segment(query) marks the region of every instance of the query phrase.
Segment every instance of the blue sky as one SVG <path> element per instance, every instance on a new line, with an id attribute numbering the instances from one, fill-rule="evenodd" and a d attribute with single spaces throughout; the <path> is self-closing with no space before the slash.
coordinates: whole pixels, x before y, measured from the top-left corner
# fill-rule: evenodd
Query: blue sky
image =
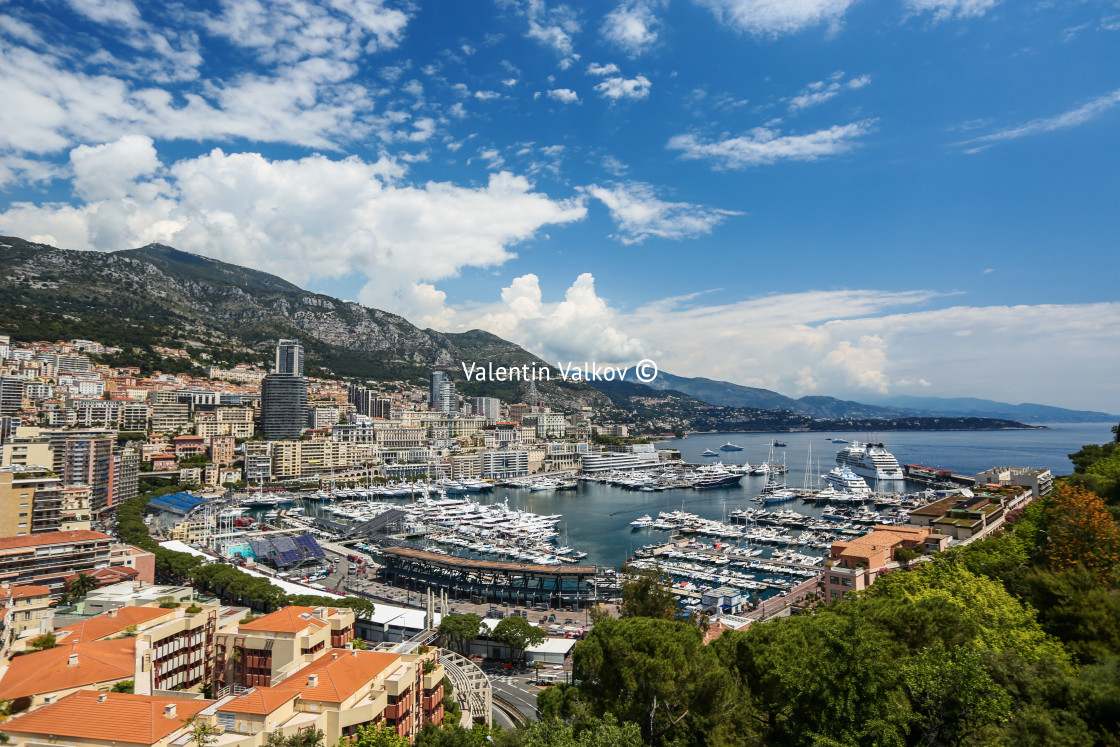
<path id="1" fill-rule="evenodd" d="M 973 396 L 1120 411 L 1116 238 L 1120 233 L 1120 2 L 1021 3 L 997 0 L 639 0 L 599 2 L 354 0 L 140 4 L 127 0 L 28 0 L 0 5 L 0 232 L 78 249 L 117 250 L 154 241 L 276 273 L 309 289 L 397 312 L 418 324 L 448 331 L 482 327 L 527 346 L 551 361 L 656 359 L 664 370 L 772 388 L 791 395 L 824 394 L 867 400 L 898 394 Z"/>

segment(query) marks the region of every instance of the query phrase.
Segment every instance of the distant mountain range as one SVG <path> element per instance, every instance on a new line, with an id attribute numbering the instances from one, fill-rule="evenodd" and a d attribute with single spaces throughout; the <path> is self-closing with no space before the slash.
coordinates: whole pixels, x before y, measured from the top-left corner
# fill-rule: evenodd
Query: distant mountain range
<path id="1" fill-rule="evenodd" d="M 992 418 L 1035 423 L 1078 422 L 1109 422 L 1120 420 L 1120 416 L 1103 412 L 1075 410 L 1029 403 L 1017 405 L 976 398 L 949 398 L 898 396 L 869 403 L 862 403 L 823 396 L 810 396 L 794 399 L 773 391 L 699 377 L 688 378 L 662 372 L 650 385 L 658 389 L 682 392 L 708 403 L 721 406 L 785 410 L 818 418 L 843 419 L 925 417 L 969 417 Z"/>

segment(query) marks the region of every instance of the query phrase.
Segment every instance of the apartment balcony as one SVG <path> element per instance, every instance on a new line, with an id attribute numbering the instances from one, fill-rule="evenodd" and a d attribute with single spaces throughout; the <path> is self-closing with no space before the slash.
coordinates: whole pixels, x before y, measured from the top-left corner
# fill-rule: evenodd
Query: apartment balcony
<path id="1" fill-rule="evenodd" d="M 388 697 L 384 691 L 373 691 L 352 707 L 338 712 L 338 727 L 340 732 L 345 728 L 368 723 L 387 716 L 387 710 L 392 707 L 387 705 Z"/>
<path id="2" fill-rule="evenodd" d="M 429 691 L 438 686 L 442 683 L 446 673 L 442 664 L 437 664 L 432 671 L 423 675 L 422 686 L 425 691 Z"/>

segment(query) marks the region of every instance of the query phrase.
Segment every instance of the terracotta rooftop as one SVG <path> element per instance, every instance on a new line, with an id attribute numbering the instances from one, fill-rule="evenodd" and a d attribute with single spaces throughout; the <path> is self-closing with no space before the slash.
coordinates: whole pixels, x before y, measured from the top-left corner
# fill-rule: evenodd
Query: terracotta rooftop
<path id="1" fill-rule="evenodd" d="M 162 617 L 173 617 L 174 610 L 151 607 L 136 607 L 126 606 L 109 613 L 102 614 L 72 625 L 58 629 L 55 633 L 59 641 L 67 644 L 100 640 L 121 633 L 131 625 L 140 626 Z M 68 634 L 63 638 L 62 633 Z"/>
<path id="2" fill-rule="evenodd" d="M 209 700 L 193 700 L 121 693 L 102 693 L 91 690 L 81 690 L 4 723 L 5 732 L 79 738 L 83 741 L 92 739 L 101 741 L 151 745 L 186 727 L 184 721 L 212 704 Z M 168 705 L 175 705 L 174 715 L 168 715 L 165 710 Z"/>
<path id="3" fill-rule="evenodd" d="M 220 706 L 220 710 L 224 712 L 266 715 L 276 710 L 299 695 L 298 691 L 294 689 L 280 689 L 269 687 L 257 687 Z"/>
<path id="4" fill-rule="evenodd" d="M 310 664 L 300 669 L 278 684 L 274 689 L 298 692 L 302 699 L 309 700 L 340 703 L 354 694 L 373 679 L 399 661 L 401 656 L 392 653 L 338 649 L 332 649 Z M 314 674 L 315 684 L 310 683 Z"/>
<path id="5" fill-rule="evenodd" d="M 312 626 L 320 628 L 328 624 L 323 620 L 314 616 L 315 607 L 293 606 L 287 606 L 251 622 L 239 625 L 238 631 L 253 631 L 295 633 L 302 631 Z M 327 608 L 329 617 L 333 612 L 333 608 Z"/>
<path id="6" fill-rule="evenodd" d="M 0 538 L 0 550 L 30 547 L 42 545 L 63 544 L 75 542 L 97 540 L 108 540 L 109 536 L 103 533 L 89 530 L 73 530 L 67 531 L 49 532 L 23 536 L 4 537 Z"/>
<path id="7" fill-rule="evenodd" d="M 37 585 L 25 585 L 21 586 L 16 586 L 12 587 L 12 600 L 29 597 L 49 595 L 51 592 L 50 587 Z"/>
<path id="8" fill-rule="evenodd" d="M 37 694 L 54 692 L 124 679 L 130 679 L 134 676 L 135 638 L 122 638 L 112 640 L 60 645 L 50 649 L 12 658 L 0 684 L 0 699 L 12 700 Z M 77 655 L 72 664 L 71 655 Z"/>

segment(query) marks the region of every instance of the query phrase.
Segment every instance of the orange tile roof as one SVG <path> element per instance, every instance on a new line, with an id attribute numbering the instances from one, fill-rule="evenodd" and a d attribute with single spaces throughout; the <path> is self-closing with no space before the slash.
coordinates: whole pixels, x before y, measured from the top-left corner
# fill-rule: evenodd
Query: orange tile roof
<path id="1" fill-rule="evenodd" d="M 135 638 L 122 638 L 112 640 L 60 645 L 50 649 L 13 658 L 0 682 L 0 699 L 11 700 L 32 695 L 59 691 L 134 677 Z M 70 654 L 77 654 L 77 663 L 70 665 Z"/>
<path id="2" fill-rule="evenodd" d="M 132 625 L 140 626 L 162 617 L 170 617 L 174 615 L 174 610 L 149 607 L 123 607 L 112 612 L 99 615 L 75 624 L 58 629 L 55 633 L 59 640 L 67 644 L 100 640 L 120 633 Z M 64 639 L 61 633 L 67 633 Z"/>
<path id="3" fill-rule="evenodd" d="M 151 745 L 186 727 L 183 721 L 211 705 L 214 701 L 170 698 L 122 693 L 101 693 L 91 690 L 81 690 L 4 723 L 5 732 L 12 733 L 41 735 Z M 165 715 L 165 705 L 176 705 L 175 716 Z M 104 695 L 104 702 L 98 701 Z"/>
<path id="4" fill-rule="evenodd" d="M 30 547 L 42 545 L 62 544 L 81 541 L 109 539 L 109 536 L 103 533 L 89 530 L 73 530 L 67 531 L 48 532 L 23 536 L 4 537 L 0 538 L 0 550 Z"/>
<path id="5" fill-rule="evenodd" d="M 293 689 L 286 690 L 269 687 L 257 687 L 237 697 L 221 706 L 220 710 L 226 712 L 265 715 L 271 713 L 298 696 L 299 692 Z"/>
<path id="6" fill-rule="evenodd" d="M 309 700 L 340 703 L 350 697 L 377 676 L 400 660 L 399 654 L 382 652 L 333 649 L 308 665 L 298 670 L 277 685 L 274 689 L 298 692 L 302 699 Z M 316 685 L 310 686 L 310 675 L 316 675 Z"/>
<path id="7" fill-rule="evenodd" d="M 251 622 L 239 625 L 239 631 L 256 631 L 294 633 L 302 631 L 312 626 L 319 628 L 326 626 L 326 622 L 314 616 L 315 607 L 287 606 L 267 615 L 261 617 Z"/>
<path id="8" fill-rule="evenodd" d="M 20 599 L 29 597 L 49 595 L 51 592 L 50 587 L 37 585 L 25 585 L 12 587 L 12 599 Z"/>

